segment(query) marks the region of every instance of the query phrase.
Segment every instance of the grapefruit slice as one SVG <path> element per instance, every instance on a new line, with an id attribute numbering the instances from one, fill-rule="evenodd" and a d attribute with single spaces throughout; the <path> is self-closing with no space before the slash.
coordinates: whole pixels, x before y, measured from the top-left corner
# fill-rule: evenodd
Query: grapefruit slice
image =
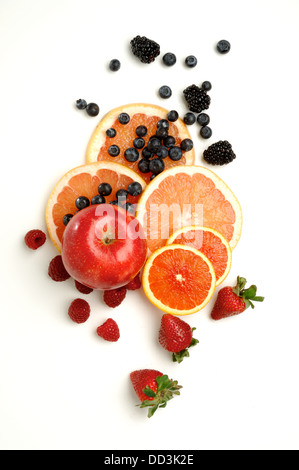
<path id="1" fill-rule="evenodd" d="M 138 104 L 130 104 L 119 107 L 112 110 L 99 122 L 91 137 L 87 148 L 86 159 L 87 163 L 98 161 L 109 161 L 124 164 L 140 174 L 145 181 L 149 183 L 152 173 L 141 173 L 138 168 L 138 160 L 135 162 L 129 162 L 124 158 L 124 153 L 127 148 L 133 147 L 133 142 L 136 137 L 136 128 L 141 125 L 146 126 L 147 130 L 147 135 L 143 137 L 146 146 L 151 136 L 155 135 L 157 128 L 157 122 L 162 119 L 167 119 L 168 111 L 161 107 L 154 105 L 140 103 Z M 180 118 L 174 122 L 169 122 L 169 134 L 175 138 L 175 146 L 180 146 L 181 141 L 187 138 L 192 139 L 184 122 Z M 181 165 L 190 165 L 194 163 L 195 154 L 194 148 L 183 153 L 181 160 L 177 161 L 171 160 L 168 156 L 163 160 L 166 168 Z M 120 150 L 120 154 L 114 157 L 109 155 L 108 150 L 111 145 L 117 145 Z M 118 119 L 120 113 L 127 113 L 130 117 L 130 121 L 126 124 L 121 124 Z M 106 131 L 111 128 L 116 130 L 116 137 L 108 137 Z M 142 149 L 139 150 L 141 160 Z"/>
<path id="2" fill-rule="evenodd" d="M 224 182 L 212 171 L 204 167 L 191 165 L 191 166 L 179 166 L 171 168 L 158 175 L 147 186 L 138 202 L 136 216 L 141 223 L 146 234 L 150 254 L 157 249 L 165 245 L 169 237 L 177 230 L 183 227 L 193 225 L 199 225 L 211 228 L 218 231 L 229 243 L 231 248 L 235 247 L 239 240 L 242 228 L 242 213 L 240 205 L 236 197 Z"/>
<path id="3" fill-rule="evenodd" d="M 229 273 L 231 267 L 232 257 L 232 251 L 230 246 L 226 239 L 218 232 L 210 228 L 198 226 L 188 226 L 174 232 L 167 242 L 166 245 L 175 244 L 181 244 L 193 247 L 202 252 L 212 263 L 216 276 L 216 286 L 220 285 Z"/>
<path id="4" fill-rule="evenodd" d="M 49 235 L 59 252 L 61 251 L 61 244 L 62 238 L 65 228 L 63 221 L 63 217 L 67 214 L 73 214 L 78 210 L 75 204 L 76 199 L 81 196 L 85 196 L 89 199 L 98 194 L 98 186 L 102 183 L 108 183 L 112 186 L 112 191 L 110 195 L 104 197 L 107 203 L 116 199 L 116 192 L 120 189 L 126 189 L 131 182 L 139 182 L 144 190 L 146 185 L 145 181 L 136 173 L 131 169 L 117 163 L 105 162 L 96 162 L 74 168 L 67 172 L 58 182 L 54 188 L 47 203 L 46 214 L 46 219 Z M 140 196 L 133 197 L 129 195 L 127 201 L 131 203 L 136 204 Z"/>
<path id="5" fill-rule="evenodd" d="M 143 285 L 145 293 L 148 298 L 153 304 L 164 312 L 176 315 L 186 315 L 194 313 L 202 309 L 210 300 L 215 290 L 216 282 L 216 276 L 212 265 L 206 256 L 198 250 L 192 247 L 176 244 L 165 246 L 155 251 L 148 259 L 145 265 L 142 278 Z"/>

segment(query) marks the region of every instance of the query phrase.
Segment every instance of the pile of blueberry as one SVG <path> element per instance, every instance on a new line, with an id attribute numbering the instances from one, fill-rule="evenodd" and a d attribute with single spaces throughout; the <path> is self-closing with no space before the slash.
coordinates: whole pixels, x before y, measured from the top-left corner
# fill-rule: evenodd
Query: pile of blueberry
<path id="1" fill-rule="evenodd" d="M 164 159 L 169 158 L 174 161 L 179 161 L 183 156 L 183 152 L 189 151 L 193 148 L 193 144 L 192 140 L 187 138 L 181 141 L 179 145 L 176 145 L 176 141 L 174 137 L 169 134 L 169 122 L 174 122 L 179 118 L 178 114 L 174 109 L 167 114 L 167 119 L 160 119 L 157 123 L 156 133 L 148 138 L 147 145 L 144 138 L 148 135 L 148 130 L 146 126 L 140 125 L 135 129 L 136 137 L 132 143 L 132 147 L 127 148 L 124 153 L 124 158 L 129 162 L 138 162 L 138 168 L 141 173 L 152 173 L 151 180 L 158 174 L 162 172 L 165 168 Z M 108 152 L 111 157 L 115 157 L 119 155 L 120 149 L 117 145 L 111 144 L 108 149 Z M 120 124 L 127 124 L 130 120 L 130 116 L 126 113 L 121 113 L 118 118 Z M 106 131 L 106 135 L 111 138 L 115 137 L 117 133 L 113 127 Z"/>
<path id="2" fill-rule="evenodd" d="M 126 189 L 119 189 L 116 193 L 116 199 L 109 202 L 109 204 L 121 206 L 123 208 L 128 212 L 134 215 L 135 213 L 135 205 L 127 201 L 129 195 L 134 197 L 139 196 L 142 192 L 142 185 L 138 182 L 131 182 Z M 90 205 L 105 204 L 106 203 L 106 199 L 112 192 L 112 188 L 110 184 L 106 182 L 102 182 L 98 187 L 98 193 L 90 199 L 85 196 L 79 196 L 75 201 L 75 203 L 77 210 L 75 213 L 90 206 Z M 75 214 L 67 213 L 63 218 L 63 224 L 66 226 Z"/>

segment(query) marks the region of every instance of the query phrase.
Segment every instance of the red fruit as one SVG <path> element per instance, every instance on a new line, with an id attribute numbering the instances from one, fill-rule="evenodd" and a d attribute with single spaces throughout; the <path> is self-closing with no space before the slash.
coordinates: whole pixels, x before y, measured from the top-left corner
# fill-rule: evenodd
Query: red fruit
<path id="1" fill-rule="evenodd" d="M 126 296 L 126 287 L 122 287 L 120 288 L 104 291 L 103 297 L 104 301 L 109 307 L 114 308 L 120 305 Z"/>
<path id="2" fill-rule="evenodd" d="M 37 249 L 44 244 L 46 240 L 46 236 L 45 233 L 38 229 L 35 229 L 28 231 L 24 238 L 26 244 L 29 249 L 35 250 Z"/>
<path id="3" fill-rule="evenodd" d="M 181 362 L 185 357 L 189 357 L 189 353 L 188 349 L 199 342 L 193 336 L 193 332 L 195 328 L 192 329 L 189 324 L 177 317 L 170 314 L 164 314 L 162 317 L 161 324 L 159 332 L 159 342 L 164 349 L 173 353 L 172 357 L 174 362 Z"/>
<path id="4" fill-rule="evenodd" d="M 49 275 L 52 279 L 53 280 L 57 282 L 61 282 L 66 280 L 70 278 L 69 274 L 66 270 L 63 263 L 61 255 L 58 255 L 52 259 L 49 265 L 48 272 Z"/>
<path id="5" fill-rule="evenodd" d="M 113 319 L 109 318 L 106 322 L 99 327 L 97 329 L 97 334 L 105 340 L 107 341 L 114 342 L 118 341 L 118 340 L 120 336 L 119 328 L 117 324 Z"/>
<path id="6" fill-rule="evenodd" d="M 88 294 L 92 292 L 93 290 L 93 289 L 86 286 L 75 280 L 75 285 L 78 291 L 83 294 Z"/>
<path id="7" fill-rule="evenodd" d="M 160 371 L 149 369 L 135 370 L 129 375 L 134 389 L 141 402 L 140 408 L 149 407 L 148 413 L 148 417 L 152 416 L 158 408 L 164 408 L 169 400 L 173 398 L 176 395 L 180 395 L 179 389 L 182 388 L 177 381 L 170 380 L 167 375 L 163 375 Z"/>
<path id="8" fill-rule="evenodd" d="M 237 283 L 235 287 L 230 287 L 230 286 L 222 288 L 218 293 L 217 298 L 211 313 L 211 317 L 215 320 L 226 318 L 235 315 L 237 315 L 243 312 L 250 306 L 254 308 L 252 301 L 263 301 L 265 297 L 256 296 L 257 287 L 255 285 L 251 285 L 249 288 L 245 289 L 244 288 L 246 284 L 246 279 L 238 276 Z"/>
<path id="9" fill-rule="evenodd" d="M 139 273 L 146 260 L 147 254 L 147 244 L 142 227 L 135 217 L 121 207 L 109 204 L 96 204 L 88 207 L 80 211 L 72 218 L 65 228 L 62 241 L 62 256 L 65 267 L 72 277 L 81 283 L 94 289 L 105 290 L 114 289 L 124 286 Z"/>
<path id="10" fill-rule="evenodd" d="M 140 277 L 139 274 L 133 279 L 125 286 L 127 290 L 136 290 L 140 288 L 142 284 L 141 283 Z"/>
<path id="11" fill-rule="evenodd" d="M 90 315 L 90 307 L 88 303 L 84 300 L 79 298 L 73 301 L 70 306 L 68 310 L 68 313 L 71 319 L 75 322 L 79 324 L 83 323 L 87 321 Z"/>

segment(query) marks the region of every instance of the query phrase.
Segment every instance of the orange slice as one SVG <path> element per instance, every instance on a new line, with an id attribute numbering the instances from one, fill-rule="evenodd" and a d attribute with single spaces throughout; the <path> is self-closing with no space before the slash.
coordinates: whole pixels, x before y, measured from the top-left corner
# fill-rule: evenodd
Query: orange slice
<path id="1" fill-rule="evenodd" d="M 126 105 L 113 109 L 99 122 L 90 139 L 86 154 L 86 159 L 87 163 L 98 161 L 109 161 L 124 164 L 140 174 L 145 181 L 149 183 L 152 173 L 141 173 L 138 168 L 138 162 L 128 162 L 124 156 L 124 151 L 128 148 L 133 146 L 133 140 L 137 137 L 136 132 L 136 128 L 140 125 L 146 126 L 148 131 L 144 138 L 146 146 L 150 137 L 156 133 L 157 127 L 157 122 L 162 119 L 167 119 L 168 111 L 161 107 L 154 105 L 140 103 Z M 179 118 L 177 121 L 169 123 L 169 134 L 176 138 L 175 146 L 179 146 L 182 140 L 187 138 L 192 139 L 184 122 Z M 195 154 L 193 149 L 187 152 L 183 152 L 183 157 L 178 161 L 172 161 L 168 156 L 164 160 L 165 168 L 181 165 L 190 165 L 194 163 Z M 108 148 L 112 145 L 117 145 L 120 149 L 119 155 L 115 157 L 111 157 L 108 152 Z M 126 113 L 130 115 L 130 120 L 128 124 L 120 124 L 117 117 L 122 113 Z M 116 136 L 111 138 L 106 135 L 106 131 L 113 127 L 117 132 Z M 139 152 L 141 158 L 142 148 Z"/>
<path id="2" fill-rule="evenodd" d="M 122 188 L 126 189 L 131 182 L 136 181 L 140 183 L 143 189 L 146 185 L 144 180 L 136 173 L 131 169 L 117 163 L 105 162 L 96 162 L 89 164 L 80 166 L 70 170 L 61 178 L 54 188 L 47 203 L 46 214 L 46 219 L 49 235 L 57 249 L 61 252 L 61 242 L 65 227 L 63 220 L 64 215 L 69 214 L 73 214 L 78 210 L 75 205 L 75 201 L 79 196 L 84 196 L 90 199 L 98 193 L 98 185 L 104 182 L 110 184 L 112 188 L 112 192 L 109 196 L 105 196 L 106 203 L 116 199 L 116 192 Z M 127 201 L 136 204 L 139 197 L 128 196 Z"/>
<path id="3" fill-rule="evenodd" d="M 174 232 L 167 242 L 167 245 L 174 244 L 181 244 L 193 247 L 202 252 L 212 263 L 216 276 L 216 286 L 220 285 L 229 273 L 231 267 L 232 257 L 232 251 L 230 246 L 226 239 L 218 232 L 210 228 L 198 226 L 188 226 Z"/>
<path id="4" fill-rule="evenodd" d="M 165 245 L 169 237 L 177 230 L 189 225 L 199 225 L 211 228 L 218 231 L 229 242 L 231 249 L 235 247 L 239 240 L 242 228 L 242 213 L 240 205 L 236 197 L 224 182 L 212 171 L 204 167 L 191 165 L 191 166 L 179 166 L 171 168 L 156 176 L 145 189 L 138 203 L 136 215 L 142 225 L 147 237 L 149 252 L 153 252 L 157 249 Z"/>
<path id="5" fill-rule="evenodd" d="M 165 246 L 157 250 L 148 259 L 144 268 L 142 280 L 144 291 L 149 300 L 157 307 L 165 312 L 176 315 L 186 315 L 194 313 L 200 310 L 209 302 L 215 290 L 216 282 L 216 276 L 212 265 L 208 258 L 199 251 L 192 247 L 176 244 Z"/>

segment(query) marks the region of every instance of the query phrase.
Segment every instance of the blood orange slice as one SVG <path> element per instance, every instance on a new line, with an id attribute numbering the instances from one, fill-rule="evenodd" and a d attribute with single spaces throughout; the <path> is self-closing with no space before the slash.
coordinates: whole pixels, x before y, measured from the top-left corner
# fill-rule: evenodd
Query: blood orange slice
<path id="1" fill-rule="evenodd" d="M 68 214 L 74 214 L 78 210 L 75 204 L 76 199 L 81 196 L 84 196 L 90 200 L 98 194 L 98 188 L 101 183 L 108 183 L 112 188 L 111 194 L 104 197 L 107 203 L 116 199 L 116 192 L 120 189 L 127 189 L 128 185 L 133 182 L 139 182 L 144 190 L 146 185 L 145 181 L 136 173 L 131 169 L 117 163 L 105 162 L 97 162 L 89 164 L 80 166 L 70 170 L 61 178 L 54 188 L 49 198 L 46 210 L 46 219 L 49 235 L 57 249 L 61 252 L 61 244 L 62 238 L 65 228 L 63 221 L 64 216 Z M 129 194 L 127 201 L 133 204 L 137 203 L 139 196 L 130 196 Z"/>
<path id="2" fill-rule="evenodd" d="M 169 237 L 177 230 L 190 225 L 199 225 L 211 228 L 218 231 L 229 243 L 232 249 L 236 246 L 241 235 L 242 223 L 242 212 L 239 202 L 227 185 L 212 171 L 203 167 L 191 165 L 191 166 L 179 166 L 166 170 L 151 181 L 143 193 L 138 203 L 136 216 L 142 224 L 147 237 L 149 252 L 153 252 L 157 249 L 165 245 Z"/>
<path id="3" fill-rule="evenodd" d="M 230 271 L 232 258 L 232 253 L 230 245 L 224 237 L 218 232 L 210 228 L 198 226 L 188 226 L 174 232 L 167 242 L 167 245 L 174 244 L 181 244 L 193 247 L 202 252 L 212 263 L 216 276 L 216 286 L 222 283 Z"/>
<path id="4" fill-rule="evenodd" d="M 216 282 L 216 276 L 212 265 L 208 258 L 199 251 L 192 247 L 176 244 L 161 247 L 150 256 L 145 265 L 142 280 L 145 293 L 149 300 L 157 307 L 165 312 L 176 315 L 186 315 L 194 313 L 202 309 L 210 300 L 215 290 Z"/>
<path id="5" fill-rule="evenodd" d="M 147 134 L 143 137 L 146 146 L 150 138 L 156 134 L 158 121 L 162 119 L 167 120 L 168 111 L 160 106 L 140 103 L 125 105 L 112 110 L 101 120 L 91 136 L 86 153 L 86 159 L 87 163 L 98 161 L 109 161 L 123 164 L 131 168 L 142 176 L 142 178 L 148 183 L 153 172 L 143 173 L 139 171 L 138 164 L 142 157 L 142 148 L 138 150 L 139 156 L 138 160 L 134 162 L 128 162 L 124 155 L 125 150 L 134 146 L 133 141 L 137 138 L 136 129 L 139 125 L 147 127 Z M 189 132 L 183 121 L 179 118 L 176 122 L 169 122 L 169 127 L 168 134 L 175 138 L 175 146 L 180 146 L 182 140 L 187 139 L 191 139 Z M 163 159 L 165 168 L 181 165 L 190 165 L 194 163 L 194 147 L 191 150 L 183 152 L 182 158 L 178 161 L 171 160 L 169 156 Z M 119 116 L 123 113 L 128 114 L 130 119 L 128 123 L 122 125 L 119 121 Z M 108 151 L 109 147 L 115 144 L 119 149 L 119 154 L 115 156 L 111 156 Z M 116 133 L 115 137 L 108 137 L 106 133 L 107 129 L 114 129 Z"/>

